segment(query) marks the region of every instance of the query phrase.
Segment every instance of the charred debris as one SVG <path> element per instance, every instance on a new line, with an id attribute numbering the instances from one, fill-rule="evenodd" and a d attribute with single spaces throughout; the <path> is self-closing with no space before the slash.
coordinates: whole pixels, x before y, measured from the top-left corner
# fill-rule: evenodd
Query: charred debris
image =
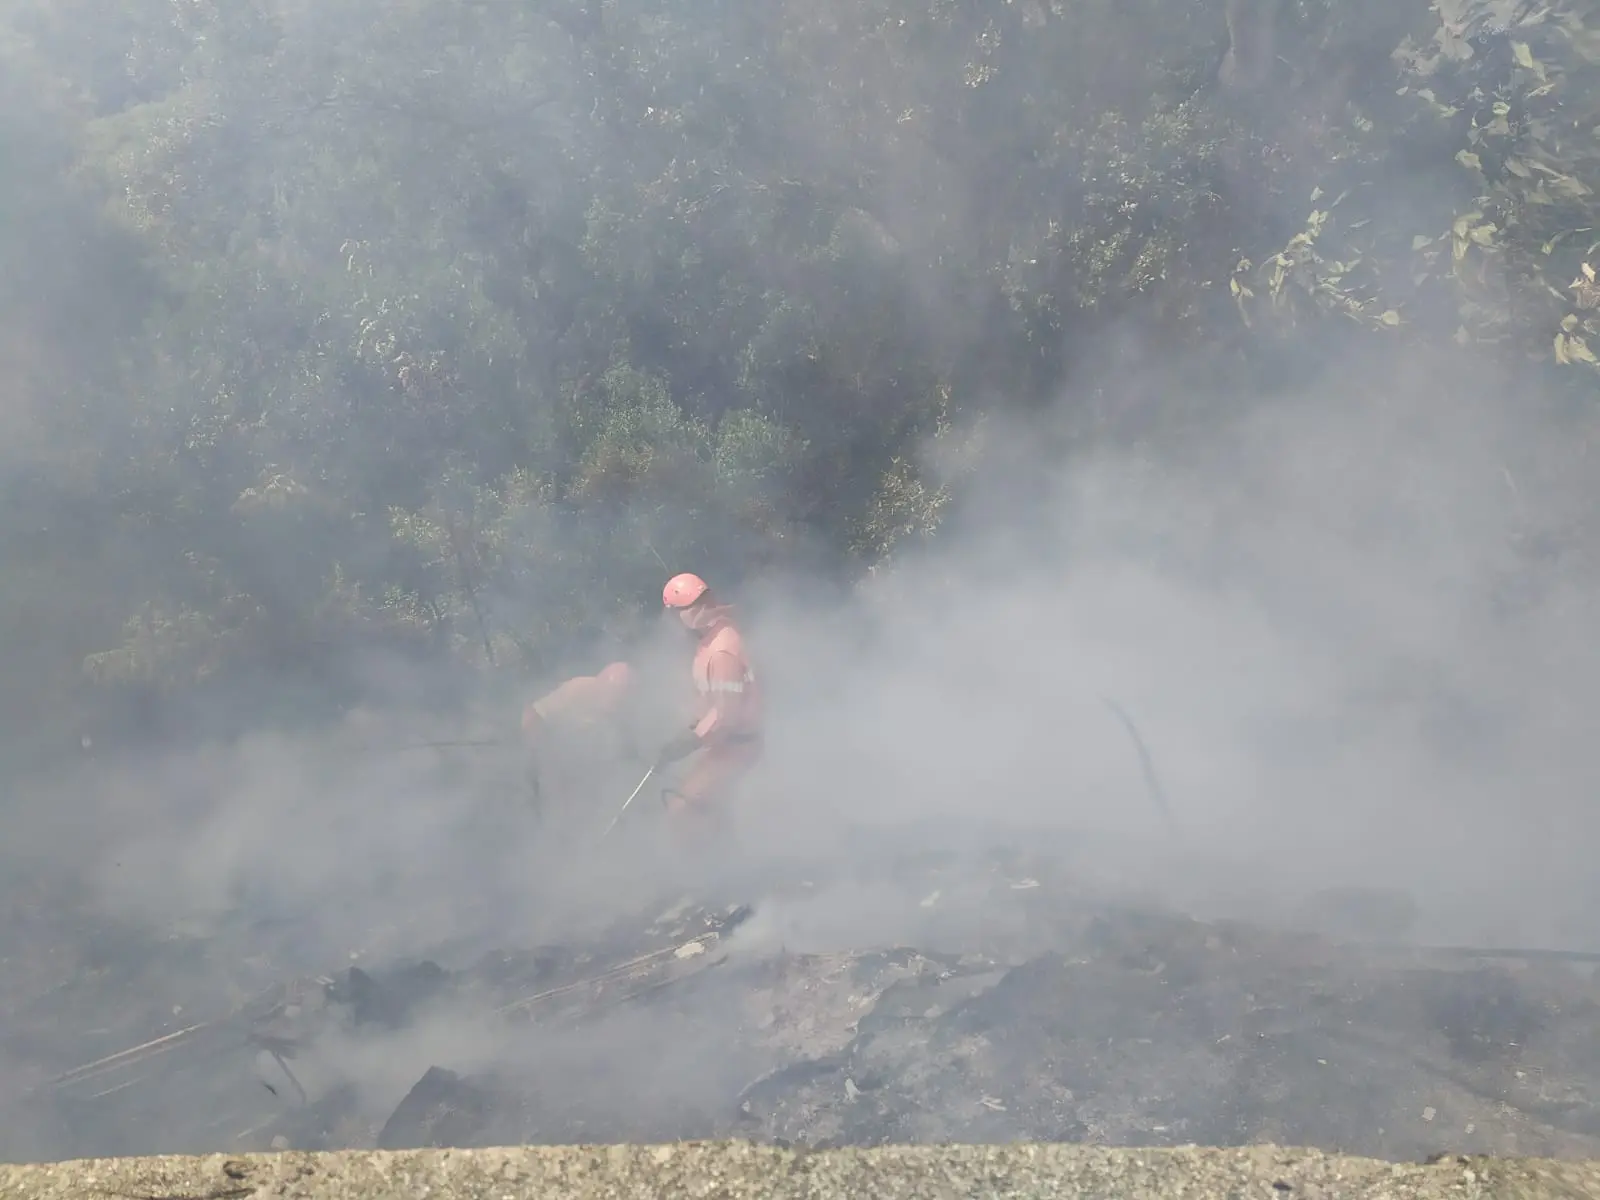
<path id="1" fill-rule="evenodd" d="M 906 924 L 907 941 L 875 946 L 796 946 L 781 917 L 806 894 L 755 908 L 681 903 L 623 924 L 593 945 L 491 951 L 466 962 L 399 961 L 282 982 L 222 1018 L 182 1026 L 54 1076 L 29 1093 L 38 1138 L 56 1155 L 600 1142 L 736 1136 L 794 1146 L 969 1141 L 1047 1140 L 1149 1145 L 1273 1142 L 1408 1160 L 1448 1151 L 1600 1158 L 1600 995 L 1591 954 L 1374 945 L 1236 922 L 1210 922 L 1090 896 L 1045 862 L 1010 853 L 982 861 L 926 858 L 900 872 L 894 884 L 928 925 Z M 1349 891 L 1321 899 L 1366 921 L 1390 917 L 1394 899 Z M 930 916 L 958 904 L 963 918 L 938 925 Z"/>

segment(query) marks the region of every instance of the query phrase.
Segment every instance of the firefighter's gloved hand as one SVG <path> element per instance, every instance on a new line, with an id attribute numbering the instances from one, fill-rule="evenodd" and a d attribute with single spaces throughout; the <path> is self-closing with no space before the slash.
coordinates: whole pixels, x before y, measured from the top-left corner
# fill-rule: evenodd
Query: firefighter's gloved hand
<path id="1" fill-rule="evenodd" d="M 671 739 L 659 752 L 654 765 L 659 769 L 681 760 L 700 747 L 700 737 L 691 729 Z"/>

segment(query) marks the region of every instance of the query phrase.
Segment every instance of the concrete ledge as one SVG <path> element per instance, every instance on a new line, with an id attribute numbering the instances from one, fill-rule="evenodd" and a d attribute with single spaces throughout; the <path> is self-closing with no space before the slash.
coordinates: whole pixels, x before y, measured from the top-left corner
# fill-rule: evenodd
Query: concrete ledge
<path id="1" fill-rule="evenodd" d="M 0 1167 L 0 1200 L 401 1200 L 627 1200 L 660 1197 L 729 1200 L 927 1200 L 1080 1198 L 1084 1200 L 1346 1200 L 1473 1200 L 1580 1200 L 1600 1196 L 1600 1164 L 1454 1157 L 1429 1164 L 1400 1164 L 1281 1148 L 1131 1150 L 1057 1145 L 920 1147 L 791 1152 L 739 1143 L 684 1143 L 670 1146 L 568 1147 L 110 1159 Z"/>

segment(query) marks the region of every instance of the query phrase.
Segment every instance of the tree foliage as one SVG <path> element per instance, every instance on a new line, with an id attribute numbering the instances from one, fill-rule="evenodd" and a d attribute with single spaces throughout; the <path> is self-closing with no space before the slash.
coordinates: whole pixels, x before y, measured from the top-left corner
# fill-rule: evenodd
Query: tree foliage
<path id="1" fill-rule="evenodd" d="M 2 0 L 0 16 L 0 295 L 10 448 L 0 613 L 53 700 L 30 707 L 39 722 L 78 706 L 288 675 L 340 695 L 354 661 L 375 648 L 517 672 L 544 670 L 651 594 L 666 563 L 730 580 L 801 561 L 854 572 L 934 535 L 960 488 L 923 451 L 960 442 L 984 415 L 1036 408 L 1093 370 L 1108 331 L 1133 328 L 1191 370 L 1245 382 L 1341 338 L 1389 339 L 1523 361 L 1592 392 L 1600 365 L 1600 24 L 1581 0 L 1531 7 L 1494 0 L 1014 0 L 985 6 L 949 0 L 534 0 L 227 0 Z M 1148 400 L 1152 421 L 1179 401 Z"/>

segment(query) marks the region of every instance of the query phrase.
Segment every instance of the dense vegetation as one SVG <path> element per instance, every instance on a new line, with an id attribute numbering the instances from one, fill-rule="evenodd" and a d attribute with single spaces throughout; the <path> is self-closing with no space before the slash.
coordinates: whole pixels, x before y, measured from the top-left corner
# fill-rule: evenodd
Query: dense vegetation
<path id="1" fill-rule="evenodd" d="M 652 597 L 667 562 L 732 582 L 799 564 L 844 579 L 934 535 L 963 497 L 964 441 L 985 415 L 1027 412 L 1063 396 L 1100 438 L 1177 438 L 1224 396 L 1263 398 L 1313 376 L 1354 340 L 1406 354 L 1435 349 L 1504 372 L 1585 422 L 1600 388 L 1600 20 L 1582 0 L 1532 6 L 1473 0 L 418 0 L 0 0 L 0 350 L 6 369 L 0 596 L 11 740 L 57 750 L 98 713 L 152 713 L 197 695 L 354 697 L 375 650 L 506 673 L 543 672 Z M 1539 542 L 1546 560 L 1577 553 L 1589 531 L 1561 528 Z"/>

